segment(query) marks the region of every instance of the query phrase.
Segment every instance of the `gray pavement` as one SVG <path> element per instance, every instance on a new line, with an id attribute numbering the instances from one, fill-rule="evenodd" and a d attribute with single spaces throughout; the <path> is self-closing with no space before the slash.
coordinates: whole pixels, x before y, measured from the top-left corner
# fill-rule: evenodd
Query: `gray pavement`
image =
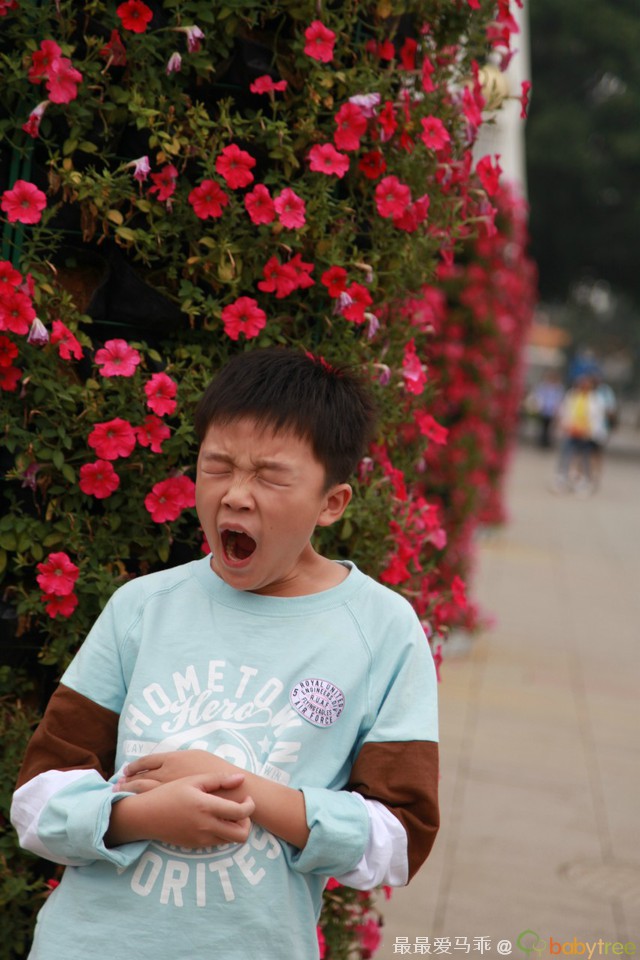
<path id="1" fill-rule="evenodd" d="M 511 940 L 516 960 L 549 956 L 550 937 L 561 946 L 554 955 L 581 954 L 580 944 L 601 941 L 591 956 L 640 954 L 640 558 L 640 440 L 631 432 L 615 437 L 605 463 L 601 489 L 589 499 L 549 492 L 556 454 L 521 445 L 516 452 L 506 491 L 511 523 L 481 539 L 472 593 L 497 622 L 474 639 L 454 637 L 443 665 L 440 689 L 442 828 L 431 856 L 410 886 L 394 892 L 390 902 L 379 902 L 385 921 L 383 942 L 375 960 L 428 951 L 450 956 L 499 956 L 497 941 Z M 606 943 L 634 944 L 636 950 L 607 948 Z M 480 936 L 492 941 L 483 951 Z"/>

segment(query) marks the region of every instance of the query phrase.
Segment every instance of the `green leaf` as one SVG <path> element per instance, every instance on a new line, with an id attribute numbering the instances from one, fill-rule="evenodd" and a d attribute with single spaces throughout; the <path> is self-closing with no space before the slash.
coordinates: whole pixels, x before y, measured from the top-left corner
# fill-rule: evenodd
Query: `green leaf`
<path id="1" fill-rule="evenodd" d="M 58 470 L 62 469 L 64 462 L 64 455 L 60 449 L 53 450 L 52 458 L 54 465 Z"/>

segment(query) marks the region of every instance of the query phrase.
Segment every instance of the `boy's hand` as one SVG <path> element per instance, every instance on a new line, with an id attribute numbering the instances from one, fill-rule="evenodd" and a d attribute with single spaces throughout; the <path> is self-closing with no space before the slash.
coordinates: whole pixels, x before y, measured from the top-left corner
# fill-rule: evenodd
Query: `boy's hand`
<path id="1" fill-rule="evenodd" d="M 128 763 L 116 786 L 119 789 L 136 793 L 141 793 L 167 783 L 187 777 L 208 774 L 227 777 L 243 772 L 227 761 L 207 751 L 194 749 L 152 754 Z M 239 799 L 236 795 L 231 799 Z"/>
<path id="2" fill-rule="evenodd" d="M 253 800 L 245 796 L 242 801 L 231 799 L 231 795 L 241 787 L 243 776 L 239 773 L 226 777 L 208 774 L 184 777 L 176 781 L 158 784 L 154 789 L 144 789 L 138 795 L 125 798 L 113 805 L 110 826 L 104 841 L 109 847 L 142 839 L 155 840 L 190 849 L 194 849 L 229 843 L 242 843 L 247 840 L 251 827 L 251 817 L 255 808 Z"/>

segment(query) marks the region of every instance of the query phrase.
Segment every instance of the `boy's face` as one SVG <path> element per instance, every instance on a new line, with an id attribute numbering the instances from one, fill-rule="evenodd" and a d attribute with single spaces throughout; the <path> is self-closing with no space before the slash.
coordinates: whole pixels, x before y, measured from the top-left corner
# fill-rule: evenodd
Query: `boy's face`
<path id="1" fill-rule="evenodd" d="M 212 568 L 225 582 L 236 589 L 276 596 L 295 596 L 313 592 L 324 561 L 313 549 L 310 540 L 316 525 L 328 525 L 341 516 L 350 498 L 351 490 L 348 484 L 339 484 L 326 490 L 325 469 L 316 458 L 308 441 L 288 432 L 275 432 L 270 428 L 259 428 L 252 418 L 244 418 L 229 424 L 211 424 L 201 445 L 197 464 L 196 509 L 213 555 Z"/>

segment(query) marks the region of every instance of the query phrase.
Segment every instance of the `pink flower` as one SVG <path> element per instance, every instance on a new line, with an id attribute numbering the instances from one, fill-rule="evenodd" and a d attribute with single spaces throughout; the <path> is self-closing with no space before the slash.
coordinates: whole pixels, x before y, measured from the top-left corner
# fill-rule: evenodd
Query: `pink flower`
<path id="1" fill-rule="evenodd" d="M 196 24 L 172 28 L 177 32 L 184 32 L 186 36 L 188 52 L 198 52 L 202 46 L 202 42 L 205 38 L 205 35 L 201 29 Z"/>
<path id="2" fill-rule="evenodd" d="M 429 414 L 422 410 L 417 410 L 414 414 L 415 421 L 421 433 L 435 443 L 443 445 L 447 443 L 448 429 L 440 424 Z"/>
<path id="3" fill-rule="evenodd" d="M 0 262 L 0 296 L 4 295 L 4 292 L 18 287 L 22 282 L 22 275 L 16 270 L 15 270 L 10 262 L 5 260 Z"/>
<path id="4" fill-rule="evenodd" d="M 49 334 L 45 326 L 40 319 L 36 316 L 32 322 L 27 338 L 28 343 L 35 346 L 45 346 L 49 341 Z"/>
<path id="5" fill-rule="evenodd" d="M 105 460 L 97 460 L 97 461 L 85 464 L 80 469 L 80 476 L 79 487 L 83 493 L 93 496 L 97 499 L 107 499 L 119 487 L 120 479 L 110 462 Z"/>
<path id="6" fill-rule="evenodd" d="M 217 218 L 221 216 L 224 208 L 229 202 L 229 197 L 216 182 L 210 179 L 202 180 L 200 185 L 192 190 L 189 195 L 188 199 L 197 217 L 201 219 L 206 219 L 210 217 Z"/>
<path id="7" fill-rule="evenodd" d="M 418 395 L 422 393 L 427 380 L 421 361 L 417 354 L 415 346 L 415 340 L 412 338 L 405 346 L 403 362 L 403 375 L 405 384 L 405 388 L 410 394 Z"/>
<path id="8" fill-rule="evenodd" d="M 58 104 L 68 103 L 77 97 L 78 86 L 83 80 L 82 74 L 74 67 L 69 59 L 61 57 L 54 60 L 51 64 L 45 85 L 51 101 Z"/>
<path id="9" fill-rule="evenodd" d="M 465 584 L 457 574 L 453 579 L 451 584 L 452 598 L 455 605 L 461 609 L 465 609 L 468 604 L 468 600 L 466 594 L 466 588 Z"/>
<path id="10" fill-rule="evenodd" d="M 326 175 L 336 175 L 339 179 L 343 177 L 349 168 L 349 158 L 335 149 L 332 144 L 327 143 L 322 145 L 314 145 L 309 152 L 310 168 L 312 171 L 322 173 Z"/>
<path id="11" fill-rule="evenodd" d="M 136 33 L 142 33 L 146 31 L 148 25 L 153 18 L 153 11 L 141 0 L 128 0 L 117 7 L 116 13 L 121 20 L 123 28 Z"/>
<path id="12" fill-rule="evenodd" d="M 476 172 L 488 196 L 493 196 L 499 191 L 499 180 L 502 170 L 499 164 L 500 155 L 495 155 L 495 166 L 493 163 L 491 157 L 488 155 L 481 158 L 476 165 Z"/>
<path id="13" fill-rule="evenodd" d="M 290 188 L 283 189 L 274 202 L 274 206 L 281 224 L 287 228 L 294 229 L 304 226 L 306 219 L 305 215 L 306 211 L 304 200 L 300 197 Z"/>
<path id="14" fill-rule="evenodd" d="M 250 218 L 254 224 L 269 224 L 275 219 L 276 213 L 274 204 L 268 189 L 264 184 L 257 184 L 252 191 L 245 194 L 244 203 Z"/>
<path id="15" fill-rule="evenodd" d="M 378 922 L 374 919 L 370 919 L 364 924 L 356 927 L 356 932 L 365 956 L 371 957 L 378 948 L 382 938 Z"/>
<path id="16" fill-rule="evenodd" d="M 18 335 L 27 335 L 31 325 L 36 316 L 30 297 L 20 290 L 11 290 L 11 292 L 4 295 L 0 301 L 0 330 L 7 330 Z"/>
<path id="17" fill-rule="evenodd" d="M 334 143 L 339 150 L 353 151 L 360 149 L 360 141 L 367 129 L 367 119 L 361 108 L 352 102 L 346 102 L 340 108 L 335 117 L 337 128 L 334 135 Z"/>
<path id="18" fill-rule="evenodd" d="M 177 168 L 171 164 L 165 164 L 158 173 L 151 173 L 151 179 L 154 185 L 148 189 L 148 193 L 151 194 L 157 193 L 157 198 L 161 203 L 169 200 L 175 192 L 178 173 Z"/>
<path id="19" fill-rule="evenodd" d="M 145 498 L 144 503 L 154 522 L 159 523 L 176 520 L 184 508 L 195 506 L 195 486 L 192 480 L 185 476 L 167 478 L 155 484 L 150 492 Z"/>
<path id="20" fill-rule="evenodd" d="M 371 118 L 375 116 L 377 107 L 379 106 L 381 99 L 381 95 L 376 92 L 368 94 L 359 94 L 349 97 L 348 102 L 357 106 L 366 118 Z"/>
<path id="21" fill-rule="evenodd" d="M 31 66 L 28 72 L 28 77 L 29 81 L 35 84 L 39 83 L 44 79 L 48 77 L 52 63 L 61 57 L 62 51 L 60 47 L 52 40 L 43 40 L 40 45 L 40 49 L 32 53 L 31 62 Z"/>
<path id="22" fill-rule="evenodd" d="M 250 92 L 258 94 L 270 94 L 276 92 L 282 92 L 287 89 L 288 84 L 286 80 L 282 80 L 274 82 L 272 78 L 268 75 L 264 75 L 257 78 L 250 86 Z"/>
<path id="23" fill-rule="evenodd" d="M 133 427 L 129 422 L 121 418 L 115 418 L 113 420 L 95 425 L 88 438 L 88 445 L 95 450 L 98 457 L 102 460 L 114 460 L 120 457 L 129 457 L 136 445 L 136 435 Z"/>
<path id="24" fill-rule="evenodd" d="M 389 141 L 397 129 L 398 123 L 396 117 L 395 109 L 394 105 L 391 101 L 387 101 L 384 105 L 378 116 L 378 121 L 381 131 L 381 138 L 383 142 Z"/>
<path id="25" fill-rule="evenodd" d="M 341 311 L 344 318 L 354 323 L 359 324 L 364 323 L 366 308 L 371 305 L 372 299 L 370 294 L 366 287 L 358 283 L 354 282 L 347 287 L 343 295 L 346 299 L 346 304 Z"/>
<path id="26" fill-rule="evenodd" d="M 242 296 L 224 308 L 221 315 L 223 321 L 225 333 L 233 340 L 237 340 L 242 332 L 247 339 L 256 337 L 266 324 L 266 314 L 258 305 L 256 300 L 247 296 Z"/>
<path id="27" fill-rule="evenodd" d="M 334 298 L 345 292 L 346 288 L 347 275 L 347 271 L 343 268 L 339 266 L 332 266 L 322 274 L 321 281 L 328 289 L 329 295 Z"/>
<path id="28" fill-rule="evenodd" d="M 428 149 L 439 150 L 450 142 L 450 136 L 444 125 L 440 119 L 434 116 L 430 116 L 421 119 L 421 123 L 423 130 L 421 138 Z"/>
<path id="29" fill-rule="evenodd" d="M 34 139 L 38 137 L 40 124 L 42 117 L 49 103 L 49 100 L 44 100 L 31 111 L 27 120 L 22 126 L 22 130 Z"/>
<path id="30" fill-rule="evenodd" d="M 74 592 L 62 597 L 49 593 L 43 593 L 40 599 L 45 605 L 45 609 L 50 618 L 54 619 L 58 615 L 67 618 L 72 615 L 78 604 L 78 598 Z"/>
<path id="31" fill-rule="evenodd" d="M 275 293 L 277 298 L 281 299 L 287 296 L 297 288 L 297 282 L 295 272 L 288 263 L 282 264 L 277 257 L 272 256 L 263 267 L 263 271 L 264 279 L 257 284 L 258 288 L 264 292 Z"/>
<path id="32" fill-rule="evenodd" d="M 171 55 L 167 63 L 165 70 L 167 75 L 174 73 L 180 72 L 182 68 L 182 58 L 180 52 L 174 51 Z"/>
<path id="33" fill-rule="evenodd" d="M 52 332 L 50 340 L 52 345 L 57 345 L 59 355 L 62 359 L 69 360 L 74 359 L 81 360 L 83 356 L 83 351 L 81 345 L 75 336 L 63 322 L 58 319 L 53 321 L 52 328 Z"/>
<path id="34" fill-rule="evenodd" d="M 144 389 L 147 399 L 147 407 L 159 416 L 167 414 L 171 414 L 175 411 L 177 404 L 175 399 L 177 392 L 177 383 L 165 373 L 157 373 L 152 375 L 150 379 L 145 385 Z"/>
<path id="35" fill-rule="evenodd" d="M 331 62 L 333 58 L 336 35 L 333 31 L 323 25 L 321 21 L 315 19 L 305 31 L 305 35 L 306 43 L 304 47 L 304 53 L 313 59 L 325 63 Z"/>
<path id="36" fill-rule="evenodd" d="M 392 218 L 401 216 L 411 201 L 411 194 L 410 189 L 407 185 L 400 182 L 396 176 L 386 176 L 377 186 L 375 192 L 375 200 L 377 209 L 380 215 L 385 218 Z"/>
<path id="37" fill-rule="evenodd" d="M 530 81 L 525 80 L 521 82 L 521 95 L 520 99 L 521 103 L 521 108 L 520 119 L 526 119 L 528 111 L 530 93 L 532 86 Z"/>
<path id="38" fill-rule="evenodd" d="M 315 285 L 315 282 L 310 275 L 314 267 L 313 263 L 309 263 L 302 261 L 300 254 L 296 254 L 289 262 L 288 266 L 292 270 L 295 277 L 296 289 L 303 289 Z"/>
<path id="39" fill-rule="evenodd" d="M 250 170 L 256 165 L 256 160 L 247 152 L 238 147 L 237 144 L 230 144 L 222 150 L 216 161 L 215 166 L 217 172 L 225 181 L 230 188 L 235 189 L 247 186 L 255 179 Z"/>
<path id="40" fill-rule="evenodd" d="M 7 215 L 8 222 L 20 222 L 26 224 L 35 224 L 41 220 L 42 212 L 46 206 L 46 195 L 32 183 L 22 180 L 16 180 L 12 189 L 5 190 L 2 197 L 0 206 Z"/>
<path id="41" fill-rule="evenodd" d="M 66 596 L 72 593 L 80 571 L 65 552 L 54 552 L 49 554 L 46 561 L 37 564 L 38 575 L 36 580 L 43 592 L 57 596 Z"/>
<path id="42" fill-rule="evenodd" d="M 139 444 L 143 447 L 150 447 L 153 453 L 162 453 L 162 444 L 171 434 L 170 428 L 157 416 L 152 414 L 145 417 L 144 423 L 140 426 L 135 428 L 136 436 Z"/>
<path id="43" fill-rule="evenodd" d="M 100 368 L 99 372 L 104 377 L 120 376 L 129 377 L 134 375 L 137 366 L 141 361 L 141 354 L 124 340 L 117 338 L 105 342 L 104 346 L 95 353 L 95 360 Z"/>
<path id="44" fill-rule="evenodd" d="M 7 392 L 12 392 L 16 390 L 22 376 L 22 371 L 12 365 L 0 366 L 0 389 Z"/>
<path id="45" fill-rule="evenodd" d="M 134 167 L 133 178 L 135 179 L 140 183 L 144 182 L 147 178 L 150 172 L 150 167 L 148 155 L 145 155 L 132 161 L 126 165 L 127 168 Z"/>

